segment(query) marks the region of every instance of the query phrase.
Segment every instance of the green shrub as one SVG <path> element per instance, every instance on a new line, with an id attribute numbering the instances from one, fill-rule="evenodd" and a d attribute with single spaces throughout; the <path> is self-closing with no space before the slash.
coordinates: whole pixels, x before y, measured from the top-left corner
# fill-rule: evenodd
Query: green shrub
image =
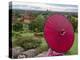
<path id="1" fill-rule="evenodd" d="M 21 37 L 21 36 L 20 32 L 18 32 L 12 31 L 12 37 L 16 38 Z"/>
<path id="2" fill-rule="evenodd" d="M 27 36 L 29 37 L 23 36 L 22 37 L 18 37 L 17 39 L 13 41 L 13 45 L 15 46 L 19 46 L 25 49 L 25 50 L 35 48 L 39 46 L 41 42 L 41 40 L 40 39 L 36 40 L 35 41 L 34 37 L 31 37 Z"/>
<path id="3" fill-rule="evenodd" d="M 41 38 L 42 42 L 39 47 L 36 48 L 36 52 L 38 53 L 42 53 L 43 51 L 47 51 L 48 50 L 48 46 L 45 40 L 42 38 L 42 40 Z"/>

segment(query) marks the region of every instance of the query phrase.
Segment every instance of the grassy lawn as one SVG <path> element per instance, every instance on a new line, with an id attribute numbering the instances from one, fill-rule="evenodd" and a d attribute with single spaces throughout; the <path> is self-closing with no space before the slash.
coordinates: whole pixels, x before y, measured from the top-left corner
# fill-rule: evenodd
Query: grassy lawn
<path id="1" fill-rule="evenodd" d="M 66 54 L 67 55 L 73 55 L 78 54 L 78 33 L 75 33 L 75 38 L 74 43 L 72 47 Z"/>

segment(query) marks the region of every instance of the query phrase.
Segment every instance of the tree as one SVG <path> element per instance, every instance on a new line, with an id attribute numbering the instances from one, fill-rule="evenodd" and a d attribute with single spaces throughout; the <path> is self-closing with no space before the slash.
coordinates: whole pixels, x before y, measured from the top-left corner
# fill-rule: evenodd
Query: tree
<path id="1" fill-rule="evenodd" d="M 42 32 L 43 30 L 44 20 L 45 20 L 43 15 L 42 14 L 38 15 L 35 19 L 36 20 L 33 20 L 29 26 L 31 30 L 36 31 L 37 29 L 38 32 Z"/>
<path id="2" fill-rule="evenodd" d="M 23 29 L 23 25 L 22 24 L 18 22 L 18 23 L 13 24 L 13 31 L 17 31 L 16 32 L 24 30 Z"/>
<path id="3" fill-rule="evenodd" d="M 78 32 L 77 31 L 78 22 L 77 17 L 73 16 L 72 15 L 70 20 L 73 26 L 74 30 L 74 32 Z"/>

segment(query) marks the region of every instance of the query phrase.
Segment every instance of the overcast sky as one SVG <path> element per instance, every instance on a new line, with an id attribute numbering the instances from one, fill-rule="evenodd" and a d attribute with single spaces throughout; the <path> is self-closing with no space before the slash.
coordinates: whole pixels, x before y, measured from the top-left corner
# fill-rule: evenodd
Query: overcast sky
<path id="1" fill-rule="evenodd" d="M 34 3 L 30 2 L 32 3 L 28 2 L 29 3 L 25 2 L 12 2 L 12 9 L 16 9 L 29 10 L 40 10 L 44 11 L 48 10 L 52 11 L 65 12 L 78 12 L 78 6 L 76 5 L 69 5 L 61 4 L 47 3 Z"/>

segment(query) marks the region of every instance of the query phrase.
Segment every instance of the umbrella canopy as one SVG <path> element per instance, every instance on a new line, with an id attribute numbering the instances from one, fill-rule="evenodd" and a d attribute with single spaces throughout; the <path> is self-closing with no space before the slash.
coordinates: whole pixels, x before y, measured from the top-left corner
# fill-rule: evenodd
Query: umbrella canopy
<path id="1" fill-rule="evenodd" d="M 71 47 L 73 45 L 74 39 L 74 33 L 72 25 L 66 17 L 60 14 L 54 14 L 50 16 L 49 16 L 46 21 L 44 27 L 44 35 L 45 39 L 47 42 L 50 48 L 58 52 L 59 52 L 63 53 L 68 51 Z"/>

